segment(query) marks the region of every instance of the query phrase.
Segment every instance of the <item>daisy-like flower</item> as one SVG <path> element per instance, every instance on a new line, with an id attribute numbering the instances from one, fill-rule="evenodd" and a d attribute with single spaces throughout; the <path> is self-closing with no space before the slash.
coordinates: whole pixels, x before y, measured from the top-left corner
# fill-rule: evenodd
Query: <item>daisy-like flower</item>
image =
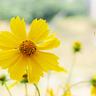
<path id="1" fill-rule="evenodd" d="M 57 56 L 53 54 L 48 52 L 43 52 L 46 50 L 48 50 L 59 46 L 60 42 L 59 41 L 55 36 L 54 34 L 50 34 L 50 29 L 49 31 L 48 25 L 45 20 L 39 19 L 37 19 L 33 20 L 32 24 L 31 24 L 29 32 L 26 32 L 24 19 L 21 19 L 19 17 L 13 18 L 12 18 L 10 22 L 10 26 L 11 32 L 5 31 L 0 32 L 0 66 L 3 68 L 7 68 L 9 73 L 10 73 L 10 77 L 14 80 L 22 80 L 23 75 L 26 74 L 27 74 L 28 78 L 28 82 L 33 83 L 37 83 L 42 75 L 49 70 L 60 71 L 64 70 L 64 69 L 58 66 L 58 58 Z"/>

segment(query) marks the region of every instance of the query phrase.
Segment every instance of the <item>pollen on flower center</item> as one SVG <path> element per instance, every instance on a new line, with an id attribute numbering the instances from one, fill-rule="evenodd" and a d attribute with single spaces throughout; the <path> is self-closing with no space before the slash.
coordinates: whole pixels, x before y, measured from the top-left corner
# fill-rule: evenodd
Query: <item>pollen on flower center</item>
<path id="1" fill-rule="evenodd" d="M 26 40 L 24 41 L 20 44 L 19 49 L 22 54 L 26 56 L 30 56 L 36 52 L 36 45 L 30 40 Z"/>

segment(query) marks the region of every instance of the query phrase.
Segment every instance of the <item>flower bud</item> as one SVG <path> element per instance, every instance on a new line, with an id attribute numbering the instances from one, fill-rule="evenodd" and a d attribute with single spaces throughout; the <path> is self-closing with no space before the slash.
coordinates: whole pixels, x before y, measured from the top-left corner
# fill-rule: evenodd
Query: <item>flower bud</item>
<path id="1" fill-rule="evenodd" d="M 81 43 L 77 41 L 75 43 L 74 41 L 73 48 L 74 53 L 80 52 L 81 48 Z"/>

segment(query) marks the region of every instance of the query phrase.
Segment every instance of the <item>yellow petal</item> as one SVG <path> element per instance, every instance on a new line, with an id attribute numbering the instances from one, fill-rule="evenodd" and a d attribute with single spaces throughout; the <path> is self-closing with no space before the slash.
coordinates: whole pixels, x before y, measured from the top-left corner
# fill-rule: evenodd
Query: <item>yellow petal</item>
<path id="1" fill-rule="evenodd" d="M 54 96 L 54 92 L 52 88 L 48 88 L 46 94 L 48 96 Z"/>
<path id="2" fill-rule="evenodd" d="M 18 16 L 16 18 L 12 18 L 10 22 L 11 32 L 12 30 L 13 34 L 15 34 L 17 38 L 21 41 L 26 39 L 26 32 L 24 19 L 21 20 Z"/>
<path id="3" fill-rule="evenodd" d="M 54 36 L 52 35 L 48 37 L 49 38 L 45 40 L 45 42 L 40 43 L 42 44 L 37 45 L 39 50 L 46 50 L 58 47 L 60 45 L 60 41 Z"/>
<path id="4" fill-rule="evenodd" d="M 68 83 L 66 86 L 66 89 L 63 95 L 64 96 L 72 96 L 71 89 L 70 90 L 70 85 Z"/>
<path id="5" fill-rule="evenodd" d="M 96 96 L 96 87 L 92 86 L 91 87 L 91 96 Z"/>
<path id="6" fill-rule="evenodd" d="M 8 68 L 9 74 L 10 72 L 10 77 L 14 80 L 18 80 L 18 81 L 22 80 L 23 76 L 26 72 L 27 64 L 26 59 L 22 56 L 20 56 L 18 60 L 12 65 Z"/>
<path id="7" fill-rule="evenodd" d="M 16 62 L 16 61 L 19 57 L 18 51 L 15 49 L 13 50 L 8 50 L 0 51 L 0 66 L 3 68 L 7 68 Z"/>
<path id="8" fill-rule="evenodd" d="M 0 49 L 14 49 L 18 47 L 19 43 L 17 39 L 16 39 L 14 35 L 9 32 L 3 31 L 1 31 L 0 34 Z"/>
<path id="9" fill-rule="evenodd" d="M 56 55 L 49 53 L 43 52 L 39 52 L 34 56 L 32 58 L 39 63 L 37 64 L 41 64 L 40 65 L 43 69 L 45 71 L 53 70 L 56 71 L 67 71 L 65 70 L 58 65 L 58 57 Z"/>
<path id="10" fill-rule="evenodd" d="M 35 42 L 39 42 L 43 40 L 48 36 L 49 30 L 48 25 L 45 20 L 41 19 L 36 20 L 38 19 L 36 19 L 34 20 L 33 21 L 31 25 L 31 27 L 29 33 L 29 37 L 28 35 L 29 39 L 30 39 Z"/>
<path id="11" fill-rule="evenodd" d="M 43 75 L 43 71 L 42 68 L 38 65 L 36 61 L 32 59 L 31 58 L 28 64 L 28 79 L 29 83 L 36 83 L 41 79 L 39 78 Z"/>

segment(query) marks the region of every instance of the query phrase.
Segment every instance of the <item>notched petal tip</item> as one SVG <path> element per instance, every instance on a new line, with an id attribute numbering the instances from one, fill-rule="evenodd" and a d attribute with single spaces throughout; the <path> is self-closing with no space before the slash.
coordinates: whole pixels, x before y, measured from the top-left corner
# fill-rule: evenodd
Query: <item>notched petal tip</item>
<path id="1" fill-rule="evenodd" d="M 10 21 L 10 26 L 11 32 L 19 39 L 20 43 L 21 41 L 26 39 L 26 25 L 24 19 L 25 18 L 20 18 L 18 15 L 17 17 L 13 17 Z"/>
<path id="2" fill-rule="evenodd" d="M 40 42 L 41 42 L 48 36 L 49 32 L 49 27 L 46 21 L 46 20 L 41 19 L 37 19 L 37 18 L 33 20 L 31 24 L 28 36 L 28 38 L 37 43 Z"/>
<path id="3" fill-rule="evenodd" d="M 14 21 L 15 19 L 15 17 L 13 17 L 10 19 L 10 23 Z"/>
<path id="4" fill-rule="evenodd" d="M 59 72 L 63 72 L 68 73 L 67 69 L 63 68 L 64 67 L 59 66 L 57 71 Z"/>
<path id="5" fill-rule="evenodd" d="M 35 18 L 33 21 L 35 20 L 40 21 L 46 22 L 46 20 L 41 18 Z"/>
<path id="6" fill-rule="evenodd" d="M 56 47 L 60 46 L 61 43 L 59 39 L 56 39 L 55 43 L 56 42 L 57 42 L 57 46 Z"/>
<path id="7" fill-rule="evenodd" d="M 10 22 L 14 21 L 13 22 L 19 21 L 17 22 L 22 22 L 20 21 L 25 22 L 24 18 L 20 18 L 19 16 L 15 16 L 17 17 L 12 17 L 10 21 Z"/>
<path id="8" fill-rule="evenodd" d="M 40 23 L 45 24 L 43 23 L 47 24 L 47 21 L 44 19 L 40 18 L 36 18 L 31 22 L 34 23 Z"/>

